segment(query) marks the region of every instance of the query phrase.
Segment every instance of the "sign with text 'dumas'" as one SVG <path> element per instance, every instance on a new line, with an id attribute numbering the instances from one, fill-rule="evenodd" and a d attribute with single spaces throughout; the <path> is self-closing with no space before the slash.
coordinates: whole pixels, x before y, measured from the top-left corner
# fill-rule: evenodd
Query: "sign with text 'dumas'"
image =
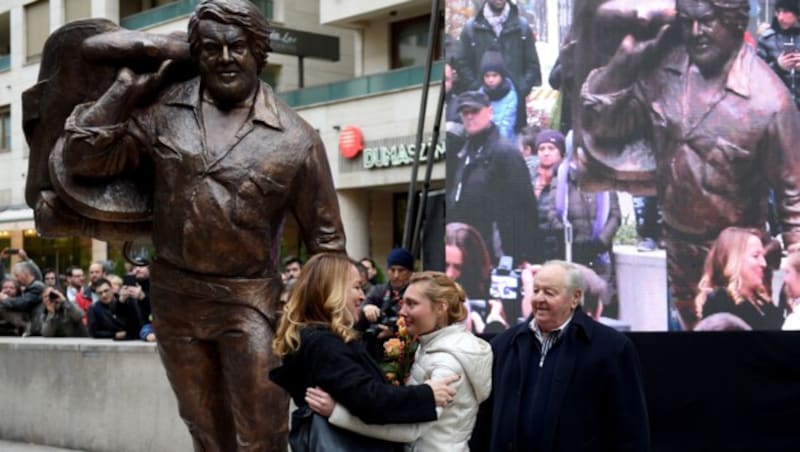
<path id="1" fill-rule="evenodd" d="M 413 164 L 414 156 L 416 152 L 415 136 L 381 140 L 374 142 L 366 142 L 362 155 L 362 161 L 364 169 L 374 169 L 404 166 Z M 435 161 L 443 160 L 445 153 L 445 146 L 444 142 L 438 142 L 434 148 L 429 137 L 421 144 L 420 162 L 425 162 L 431 154 L 431 148 L 433 148 L 433 157 Z"/>

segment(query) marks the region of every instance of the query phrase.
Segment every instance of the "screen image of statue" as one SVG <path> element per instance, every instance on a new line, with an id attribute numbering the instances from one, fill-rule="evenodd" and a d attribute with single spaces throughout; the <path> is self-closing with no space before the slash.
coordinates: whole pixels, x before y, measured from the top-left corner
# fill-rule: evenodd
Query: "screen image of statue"
<path id="1" fill-rule="evenodd" d="M 581 264 L 587 284 L 583 310 L 596 320 L 624 331 L 793 330 L 798 285 L 795 250 L 800 234 L 800 122 L 792 75 L 800 66 L 794 58 L 794 30 L 799 29 L 797 6 L 786 2 L 755 2 L 748 0 L 607 0 L 551 2 L 492 0 L 448 0 L 446 17 L 447 223 L 475 232 L 469 246 L 446 240 L 446 268 L 468 288 L 473 331 L 502 330 L 537 313 L 534 275 L 543 262 L 556 258 Z M 484 251 L 489 264 L 486 271 L 464 271 Z"/>
<path id="2" fill-rule="evenodd" d="M 150 240 L 155 250 L 150 292 L 158 350 L 196 451 L 287 451 L 289 396 L 267 377 L 279 362 L 270 349 L 280 309 L 279 239 L 285 217 L 291 213 L 298 222 L 309 254 L 345 251 L 345 237 L 325 149 L 316 131 L 276 96 L 271 87 L 258 78 L 270 50 L 270 25 L 256 6 L 248 0 L 202 0 L 191 15 L 187 31 L 162 35 L 122 29 L 107 20 L 90 19 L 72 22 L 53 32 L 45 45 L 38 83 L 23 94 L 24 128 L 31 152 L 26 192 L 28 204 L 34 209 L 37 228 L 45 236 L 87 236 L 105 240 Z"/>

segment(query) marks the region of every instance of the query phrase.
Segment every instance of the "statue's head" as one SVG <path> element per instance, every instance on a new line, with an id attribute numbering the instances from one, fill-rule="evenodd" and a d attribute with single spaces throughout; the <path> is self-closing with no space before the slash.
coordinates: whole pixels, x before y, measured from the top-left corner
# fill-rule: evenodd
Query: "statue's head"
<path id="1" fill-rule="evenodd" d="M 749 19 L 749 0 L 677 0 L 677 22 L 680 27 L 685 45 L 691 61 L 706 75 L 712 75 L 720 71 L 739 49 L 743 42 L 744 33 Z"/>
<path id="2" fill-rule="evenodd" d="M 258 76 L 266 63 L 267 53 L 270 49 L 269 35 L 271 30 L 264 16 L 253 3 L 247 0 L 204 0 L 198 5 L 189 21 L 188 31 L 191 54 L 199 69 L 204 86 L 213 101 L 223 109 L 237 105 L 251 96 L 259 83 Z"/>

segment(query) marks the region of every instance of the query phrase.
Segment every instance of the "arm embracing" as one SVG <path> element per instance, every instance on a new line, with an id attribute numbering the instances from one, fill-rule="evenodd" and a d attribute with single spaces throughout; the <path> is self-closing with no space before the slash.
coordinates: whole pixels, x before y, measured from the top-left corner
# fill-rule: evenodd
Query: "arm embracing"
<path id="1" fill-rule="evenodd" d="M 432 389 L 427 385 L 400 387 L 390 385 L 364 368 L 358 355 L 341 340 L 320 340 L 320 338 L 304 339 L 306 351 L 304 358 L 310 362 L 315 384 L 327 392 L 338 402 L 344 405 L 356 416 L 371 423 L 408 423 L 436 420 L 435 402 Z"/>
<path id="2" fill-rule="evenodd" d="M 337 403 L 329 419 L 332 424 L 363 435 L 389 441 L 406 443 L 415 441 L 422 436 L 434 425 L 435 421 L 422 423 L 406 424 L 368 425 L 357 417 L 352 415 L 347 408 Z M 431 370 L 428 378 L 435 379 L 464 373 L 457 361 L 447 353 L 436 354 L 441 357 L 438 364 Z M 463 390 L 464 385 L 463 378 L 453 384 L 457 392 Z M 437 417 L 440 418 L 445 410 L 452 410 L 452 405 L 445 408 L 436 407 Z"/>
<path id="3" fill-rule="evenodd" d="M 330 423 L 337 426 L 365 436 L 393 442 L 408 443 L 415 441 L 423 435 L 430 427 L 434 425 L 435 421 L 421 423 L 405 424 L 369 425 L 357 417 L 352 415 L 347 408 L 342 405 L 337 403 L 332 414 L 328 419 Z M 441 412 L 441 408 L 437 408 L 437 412 Z"/>

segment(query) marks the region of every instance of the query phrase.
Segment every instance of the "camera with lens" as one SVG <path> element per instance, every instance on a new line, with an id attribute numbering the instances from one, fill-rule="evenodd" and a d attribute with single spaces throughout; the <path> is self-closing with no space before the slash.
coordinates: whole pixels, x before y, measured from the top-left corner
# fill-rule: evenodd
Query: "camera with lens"
<path id="1" fill-rule="evenodd" d="M 377 338 L 378 335 L 382 332 L 381 325 L 386 327 L 391 331 L 394 336 L 398 331 L 398 327 L 397 323 L 399 316 L 399 304 L 388 308 L 384 311 L 375 323 L 371 324 L 368 328 L 364 330 L 363 335 L 365 339 Z"/>

